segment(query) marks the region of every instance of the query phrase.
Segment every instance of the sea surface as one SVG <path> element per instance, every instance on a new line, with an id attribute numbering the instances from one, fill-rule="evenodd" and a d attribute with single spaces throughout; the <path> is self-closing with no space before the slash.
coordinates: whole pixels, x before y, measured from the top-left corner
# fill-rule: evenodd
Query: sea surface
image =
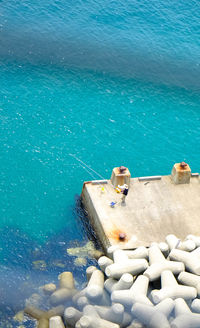
<path id="1" fill-rule="evenodd" d="M 163 0 L 104 0 L 100 1 L 88 0 L 67 1 L 61 0 L 0 0 L 0 101 L 1 135 L 0 188 L 1 192 L 0 215 L 0 318 L 2 327 L 9 322 L 16 328 L 19 324 L 11 319 L 14 313 L 24 306 L 24 300 L 45 282 L 57 281 L 57 276 L 61 271 L 72 270 L 79 286 L 85 281 L 85 266 L 75 266 L 73 257 L 66 252 L 67 248 L 84 246 L 89 238 L 80 218 L 82 214 L 78 200 L 84 180 L 110 178 L 113 167 L 123 165 L 128 167 L 133 177 L 148 175 L 170 174 L 174 162 L 186 161 L 194 172 L 200 172 L 200 2 L 196 0 L 185 1 Z M 92 259 L 87 258 L 87 265 L 96 262 Z M 32 322 L 26 321 L 26 327 L 32 327 Z"/>

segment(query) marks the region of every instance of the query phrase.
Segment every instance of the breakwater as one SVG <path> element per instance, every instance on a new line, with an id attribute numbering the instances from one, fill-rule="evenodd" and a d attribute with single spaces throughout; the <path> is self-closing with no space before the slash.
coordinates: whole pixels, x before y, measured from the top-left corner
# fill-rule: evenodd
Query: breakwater
<path id="1" fill-rule="evenodd" d="M 189 165 L 183 162 L 174 164 L 170 175 L 164 176 L 151 176 L 132 178 L 128 168 L 124 168 L 124 172 L 120 172 L 121 167 L 114 168 L 111 175 L 111 179 L 105 180 L 89 181 L 84 183 L 81 196 L 83 204 L 88 213 L 88 217 L 105 249 L 112 245 L 118 245 L 123 249 L 131 249 L 140 246 L 149 246 L 152 241 L 158 242 L 164 239 L 166 235 L 171 234 L 178 235 L 182 240 L 189 232 L 196 235 L 196 231 L 200 231 L 200 200 L 199 196 L 200 192 L 200 184 L 199 173 L 191 172 Z M 128 188 L 128 192 L 125 203 L 122 202 L 122 193 L 121 188 L 123 184 L 127 184 Z"/>
<path id="2" fill-rule="evenodd" d="M 98 257 L 98 267 L 92 266 L 87 268 L 86 273 L 88 282 L 81 290 L 77 290 L 75 281 L 71 272 L 64 272 L 59 275 L 57 284 L 49 283 L 40 287 L 38 292 L 27 305 L 24 311 L 25 315 L 31 316 L 37 320 L 37 328 L 63 328 L 67 327 L 86 328 L 100 327 L 105 328 L 117 328 L 121 327 L 134 328 L 150 327 L 177 328 L 200 327 L 200 303 L 199 299 L 200 291 L 199 287 L 200 283 L 200 236 L 189 235 L 183 241 L 171 234 L 159 243 L 153 242 L 148 248 L 143 246 L 133 250 L 122 250 L 117 246 L 109 247 L 105 255 Z M 42 299 L 42 308 L 37 307 L 37 301 Z"/>

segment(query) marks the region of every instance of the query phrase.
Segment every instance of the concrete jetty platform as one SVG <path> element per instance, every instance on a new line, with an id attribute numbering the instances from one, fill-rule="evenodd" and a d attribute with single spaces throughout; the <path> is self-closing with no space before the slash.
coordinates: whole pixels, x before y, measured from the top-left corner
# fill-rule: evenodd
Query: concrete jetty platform
<path id="1" fill-rule="evenodd" d="M 130 171 L 117 174 L 117 168 L 113 169 L 111 180 L 93 181 L 85 182 L 83 186 L 81 197 L 84 207 L 88 213 L 88 217 L 105 249 L 112 245 L 118 245 L 123 249 L 131 249 L 140 246 L 148 246 L 153 242 L 159 242 L 164 240 L 166 235 L 174 234 L 183 240 L 188 234 L 200 235 L 200 179 L 198 173 L 192 173 L 188 165 L 182 162 L 174 165 L 171 175 L 165 176 L 130 178 Z M 123 182 L 124 175 L 124 182 L 130 187 L 126 199 L 124 207 L 121 201 L 122 195 L 116 191 L 117 181 Z"/>

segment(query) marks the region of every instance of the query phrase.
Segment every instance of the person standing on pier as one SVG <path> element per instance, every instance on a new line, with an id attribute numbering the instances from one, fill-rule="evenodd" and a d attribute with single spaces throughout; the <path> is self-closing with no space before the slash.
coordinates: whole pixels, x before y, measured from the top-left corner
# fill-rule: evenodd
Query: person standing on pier
<path id="1" fill-rule="evenodd" d="M 121 204 L 123 205 L 127 204 L 125 203 L 125 199 L 128 194 L 128 185 L 126 184 L 122 185 L 124 186 L 120 186 L 122 194 L 121 202 L 122 200 Z"/>

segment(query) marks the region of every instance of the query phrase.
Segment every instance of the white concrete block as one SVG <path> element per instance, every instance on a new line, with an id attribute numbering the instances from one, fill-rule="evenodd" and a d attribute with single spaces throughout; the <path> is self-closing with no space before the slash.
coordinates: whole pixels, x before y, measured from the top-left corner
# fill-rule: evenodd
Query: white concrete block
<path id="1" fill-rule="evenodd" d="M 76 323 L 81 317 L 84 314 L 76 309 L 77 308 L 71 307 L 67 307 L 64 312 L 64 319 L 67 326 L 69 325 L 70 326 L 74 327 Z"/>
<path id="2" fill-rule="evenodd" d="M 133 275 L 136 275 L 143 272 L 148 266 L 148 262 L 144 259 L 132 259 L 134 260 L 129 260 L 121 264 L 122 263 L 115 263 L 110 265 L 106 268 L 105 272 L 108 277 L 110 277 L 118 279 L 125 273 L 129 273 Z"/>
<path id="3" fill-rule="evenodd" d="M 61 317 L 59 316 L 54 316 L 53 318 L 52 316 L 49 320 L 49 328 L 65 328 L 64 324 Z"/>
<path id="4" fill-rule="evenodd" d="M 112 261 L 109 257 L 105 256 L 103 256 L 98 259 L 98 264 L 102 271 L 105 272 L 105 270 L 108 265 L 113 264 L 113 259 Z"/>
<path id="5" fill-rule="evenodd" d="M 154 303 L 156 304 L 160 302 L 166 298 L 170 298 L 174 299 L 178 298 L 182 298 L 186 300 L 190 300 L 194 299 L 197 295 L 197 292 L 195 288 L 187 286 L 179 285 L 173 275 L 171 271 L 167 270 L 162 272 L 161 277 L 161 282 L 162 288 L 159 290 L 154 290 L 151 292 L 151 296 Z"/>
<path id="6" fill-rule="evenodd" d="M 172 249 L 169 255 L 169 258 L 172 260 L 179 261 L 184 263 L 187 270 L 195 274 L 200 275 L 200 265 L 199 254 L 199 250 L 198 248 L 193 251 L 189 253 L 189 252 L 184 251 L 176 249 Z"/>

